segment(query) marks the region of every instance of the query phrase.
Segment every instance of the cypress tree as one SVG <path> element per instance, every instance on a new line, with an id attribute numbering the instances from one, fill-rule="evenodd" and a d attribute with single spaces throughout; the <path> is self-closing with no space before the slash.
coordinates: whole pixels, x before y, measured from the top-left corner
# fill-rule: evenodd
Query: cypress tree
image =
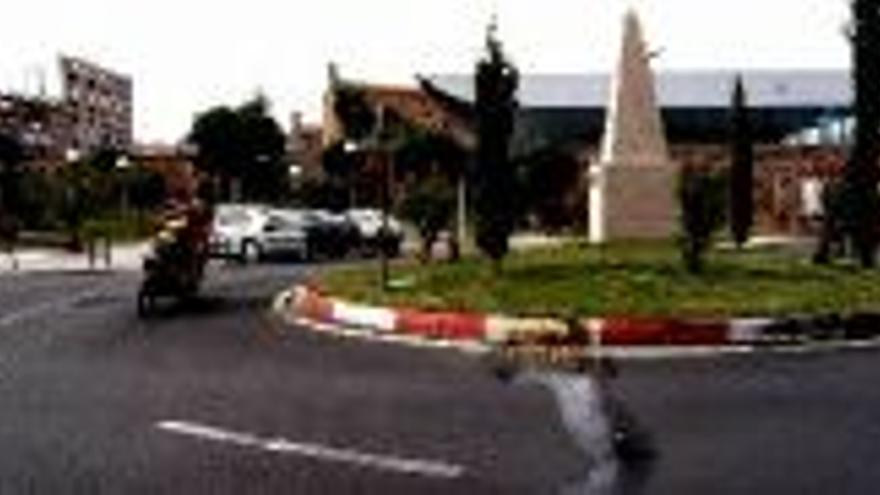
<path id="1" fill-rule="evenodd" d="M 730 148 L 731 157 L 729 202 L 730 206 L 730 224 L 731 234 L 737 246 L 742 247 L 748 239 L 753 222 L 753 205 L 754 159 L 751 126 L 748 113 L 746 92 L 741 77 L 737 77 L 732 97 L 731 107 Z"/>
<path id="2" fill-rule="evenodd" d="M 519 77 L 516 69 L 504 56 L 500 42 L 495 37 L 494 28 L 490 28 L 487 38 L 487 57 L 477 63 L 476 76 L 476 103 L 478 146 L 474 180 L 475 189 L 474 204 L 476 216 L 476 240 L 480 249 L 492 259 L 496 274 L 500 269 L 501 261 L 509 249 L 508 242 L 516 223 L 516 214 L 519 210 L 516 203 L 516 175 L 509 156 L 510 141 L 513 132 L 517 103 L 515 97 Z"/>
<path id="3" fill-rule="evenodd" d="M 854 107 L 855 121 L 855 141 L 846 168 L 844 179 L 842 225 L 854 248 L 859 261 L 864 268 L 874 267 L 876 261 L 878 210 L 880 203 L 877 190 L 878 174 L 878 158 L 880 154 L 880 70 L 877 55 L 880 51 L 880 4 L 875 0 L 853 0 L 853 78 L 855 93 Z"/>

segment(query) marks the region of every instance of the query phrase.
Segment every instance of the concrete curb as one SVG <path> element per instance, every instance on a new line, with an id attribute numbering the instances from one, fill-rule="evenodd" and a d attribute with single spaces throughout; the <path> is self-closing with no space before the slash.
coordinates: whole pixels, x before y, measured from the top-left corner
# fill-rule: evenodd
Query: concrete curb
<path id="1" fill-rule="evenodd" d="M 692 319 L 653 317 L 617 317 L 564 320 L 560 318 L 517 318 L 508 316 L 378 307 L 353 303 L 321 294 L 318 290 L 300 285 L 278 294 L 273 305 L 274 311 L 288 322 L 298 324 L 308 321 L 320 324 L 345 326 L 350 332 L 366 335 L 422 339 L 426 341 L 495 346 L 524 344 L 549 345 L 587 345 L 617 348 L 659 347 L 694 348 L 742 348 L 791 346 L 820 341 L 851 339 L 840 320 L 747 318 L 719 319 Z M 876 324 L 877 332 L 861 332 L 860 339 L 880 336 L 880 324 Z M 880 322 L 879 318 L 870 321 L 869 326 Z"/>
<path id="2" fill-rule="evenodd" d="M 0 276 L 7 275 L 17 275 L 33 273 L 87 273 L 137 271 L 141 269 L 143 257 L 149 249 L 149 244 L 143 243 L 125 243 L 116 245 L 111 252 L 110 263 L 109 267 L 103 252 L 96 253 L 93 266 L 89 264 L 88 253 L 74 253 L 58 249 L 27 249 L 17 251 L 13 256 L 5 255 L 0 255 Z"/>

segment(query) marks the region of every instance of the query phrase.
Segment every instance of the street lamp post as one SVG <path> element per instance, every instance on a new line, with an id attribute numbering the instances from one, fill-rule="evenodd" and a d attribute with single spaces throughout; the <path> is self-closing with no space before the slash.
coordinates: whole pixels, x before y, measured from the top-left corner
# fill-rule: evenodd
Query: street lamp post
<path id="1" fill-rule="evenodd" d="M 71 232 L 71 237 L 70 241 L 72 249 L 77 251 L 81 249 L 79 207 L 78 202 L 80 201 L 78 188 L 70 181 L 77 181 L 76 174 L 68 174 L 64 182 L 64 199 L 65 219 Z M 66 149 L 65 156 L 66 166 L 68 170 L 72 167 L 76 166 L 81 157 L 80 151 L 74 148 Z M 94 262 L 92 253 L 90 253 L 89 264 L 91 268 Z"/>
<path id="2" fill-rule="evenodd" d="M 377 240 L 380 269 L 380 286 L 383 291 L 389 287 L 390 270 L 389 266 L 388 251 L 390 235 L 389 231 L 390 185 L 391 180 L 389 158 L 388 154 L 384 148 L 382 140 L 382 135 L 384 131 L 384 107 L 379 105 L 375 125 L 369 137 L 360 143 L 351 141 L 345 143 L 344 148 L 346 152 L 351 153 L 362 151 L 369 153 L 368 158 L 372 155 L 373 159 L 378 159 L 381 172 L 380 196 L 381 224 Z"/>
<path id="3" fill-rule="evenodd" d="M 355 208 L 357 203 L 357 187 L 356 180 L 354 176 L 353 167 L 349 166 L 348 165 L 346 174 L 348 178 L 347 180 L 348 198 L 348 208 Z M 361 150 L 361 146 L 357 143 L 352 141 L 347 141 L 343 148 L 345 152 L 351 159 L 357 152 Z"/>
<path id="4" fill-rule="evenodd" d="M 381 218 L 380 241 L 380 281 L 383 292 L 388 288 L 389 276 L 389 268 L 388 251 L 390 244 L 389 220 L 390 194 L 389 188 L 390 186 L 389 161 L 387 156 L 380 151 L 380 155 L 382 174 L 382 183 L 380 193 L 381 209 L 382 213 Z"/>
<path id="5" fill-rule="evenodd" d="M 124 217 L 127 214 L 129 209 L 129 186 L 127 178 L 124 176 L 126 172 L 131 166 L 131 160 L 125 155 L 120 155 L 117 159 L 115 165 L 121 176 L 121 212 Z"/>
<path id="6" fill-rule="evenodd" d="M 120 221 L 124 223 L 121 225 L 126 225 L 128 220 L 129 204 L 128 178 L 124 176 L 131 165 L 131 160 L 124 154 L 120 154 L 115 163 L 115 169 L 119 172 L 121 181 L 120 216 Z M 104 259 L 105 265 L 108 269 L 112 264 L 112 233 L 107 230 L 104 234 Z"/>
<path id="7" fill-rule="evenodd" d="M 390 170 L 389 157 L 382 145 L 382 134 L 384 131 L 384 107 L 379 106 L 377 114 L 377 119 L 374 131 L 374 136 L 375 146 L 380 162 L 382 177 L 380 191 L 381 215 L 380 244 L 379 250 L 380 268 L 380 283 L 383 291 L 387 290 L 389 283 L 389 268 L 388 251 L 390 236 L 389 227 L 390 189 Z"/>

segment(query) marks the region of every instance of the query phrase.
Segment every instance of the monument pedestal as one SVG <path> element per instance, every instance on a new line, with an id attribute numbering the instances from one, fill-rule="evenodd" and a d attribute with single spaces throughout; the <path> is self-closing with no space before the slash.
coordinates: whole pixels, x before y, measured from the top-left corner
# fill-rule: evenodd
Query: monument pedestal
<path id="1" fill-rule="evenodd" d="M 634 11 L 630 10 L 625 17 L 620 59 L 612 83 L 600 159 L 590 170 L 589 238 L 592 243 L 623 240 L 656 239 L 670 239 L 676 231 L 678 212 L 676 193 L 678 167 L 670 160 L 660 112 L 657 105 L 653 78 L 640 24 Z"/>
<path id="2" fill-rule="evenodd" d="M 623 240 L 669 239 L 675 231 L 678 220 L 678 203 L 675 195 L 678 170 L 674 163 L 664 163 L 650 166 L 617 162 L 597 164 L 591 172 L 590 199 L 590 242 L 595 243 Z"/>

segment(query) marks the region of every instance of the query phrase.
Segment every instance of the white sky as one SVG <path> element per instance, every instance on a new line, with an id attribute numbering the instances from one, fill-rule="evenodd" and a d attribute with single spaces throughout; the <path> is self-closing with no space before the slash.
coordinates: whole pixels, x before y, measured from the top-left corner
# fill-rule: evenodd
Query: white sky
<path id="1" fill-rule="evenodd" d="M 186 133 L 194 112 L 219 103 L 238 104 L 261 88 L 273 102 L 275 113 L 286 129 L 290 110 L 304 110 L 309 120 L 318 120 L 327 61 L 336 60 L 344 76 L 386 82 L 411 82 L 415 73 L 470 72 L 482 48 L 485 28 L 493 10 L 498 12 L 501 39 L 522 72 L 580 73 L 610 70 L 617 48 L 622 10 L 627 3 L 636 3 L 651 45 L 665 48 L 657 68 L 847 67 L 848 53 L 842 30 L 848 15 L 849 0 L 574 0 L 2 0 L 5 5 L 0 31 L 0 90 L 36 90 L 41 66 L 50 89 L 56 86 L 55 57 L 59 53 L 81 56 L 135 77 L 135 135 L 139 141 L 175 141 Z"/>

